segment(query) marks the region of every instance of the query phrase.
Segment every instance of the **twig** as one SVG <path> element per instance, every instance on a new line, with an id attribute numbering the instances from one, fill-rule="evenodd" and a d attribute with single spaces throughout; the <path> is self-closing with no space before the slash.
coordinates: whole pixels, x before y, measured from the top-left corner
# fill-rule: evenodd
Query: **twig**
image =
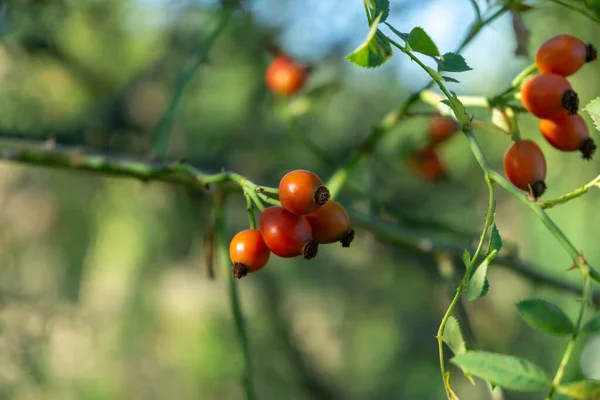
<path id="1" fill-rule="evenodd" d="M 217 192 L 214 205 L 217 218 L 217 225 L 218 247 L 220 264 L 222 268 L 227 270 L 226 275 L 228 276 L 230 301 L 236 328 L 244 360 L 244 381 L 246 392 L 246 400 L 251 400 L 255 399 L 254 387 L 252 377 L 251 356 L 247 331 L 241 308 L 237 286 L 237 282 L 229 270 L 230 261 L 227 243 L 228 241 L 226 226 L 224 203 L 226 199 L 222 192 Z"/>
<path id="2" fill-rule="evenodd" d="M 351 212 L 350 216 L 355 226 L 370 231 L 381 241 L 389 243 L 406 250 L 435 257 L 441 254 L 446 254 L 460 258 L 465 248 L 462 241 L 444 241 L 424 235 L 420 235 L 401 226 L 374 218 L 363 213 Z M 540 268 L 532 264 L 512 256 L 498 255 L 494 260 L 494 264 L 509 269 L 522 277 L 533 282 L 573 294 L 581 295 L 581 287 L 542 272 Z M 593 296 L 594 304 L 600 304 L 600 291 L 596 291 Z"/>
<path id="3" fill-rule="evenodd" d="M 600 187 L 600 175 L 599 175 L 588 183 L 577 189 L 571 192 L 557 198 L 537 203 L 542 209 L 546 209 L 551 208 L 558 205 L 566 203 L 572 200 L 581 196 L 586 193 L 591 189 L 595 187 Z"/>
<path id="4" fill-rule="evenodd" d="M 157 156 L 163 157 L 167 150 L 169 142 L 171 129 L 177 108 L 187 85 L 204 61 L 217 38 L 225 28 L 231 17 L 234 11 L 234 7 L 229 7 L 222 15 L 214 30 L 202 42 L 195 53 L 191 55 L 187 63 L 181 70 L 178 76 L 176 85 L 171 98 L 157 126 L 152 139 L 152 153 Z"/>
<path id="5" fill-rule="evenodd" d="M 210 184 L 224 183 L 231 181 L 243 187 L 251 188 L 256 192 L 275 193 L 276 189 L 257 185 L 233 172 L 222 172 L 214 174 L 208 174 L 186 162 L 176 163 L 154 162 L 145 160 L 100 154 L 88 153 L 82 148 L 75 148 L 58 146 L 48 147 L 41 145 L 33 145 L 29 142 L 4 141 L 0 140 L 0 158 L 24 164 L 101 174 L 108 176 L 132 178 L 148 182 L 156 181 L 182 185 L 187 187 L 203 190 Z M 375 233 L 378 238 L 410 251 L 433 255 L 444 252 L 460 256 L 464 248 L 462 239 L 450 243 L 432 239 L 426 236 L 417 234 L 401 226 L 388 223 L 382 220 L 352 212 L 351 216 L 354 224 Z M 577 293 L 578 289 L 572 285 L 539 272 L 539 268 L 513 257 L 497 256 L 496 262 L 513 270 L 529 280 L 554 287 L 567 292 Z M 600 295 L 594 298 L 600 304 Z"/>
<path id="6" fill-rule="evenodd" d="M 401 106 L 384 116 L 380 123 L 373 128 L 369 135 L 333 174 L 326 184 L 330 191 L 332 198 L 335 198 L 343 188 L 352 172 L 359 164 L 364 154 L 371 152 L 374 147 L 409 113 L 412 106 L 419 101 L 421 92 L 428 89 L 434 85 L 436 81 L 432 80 L 425 85 L 425 86 L 408 97 Z M 507 7 L 502 7 L 482 21 L 476 21 L 471 25 L 467 34 L 455 51 L 459 53 L 472 41 L 483 28 L 491 23 L 508 11 Z"/>
<path id="7" fill-rule="evenodd" d="M 558 368 L 552 382 L 551 388 L 546 400 L 551 400 L 559 387 L 576 343 L 582 329 L 585 312 L 589 304 L 591 293 L 591 280 L 589 275 L 584 275 L 584 288 L 577 320 L 575 325 L 574 330 L 568 343 Z"/>

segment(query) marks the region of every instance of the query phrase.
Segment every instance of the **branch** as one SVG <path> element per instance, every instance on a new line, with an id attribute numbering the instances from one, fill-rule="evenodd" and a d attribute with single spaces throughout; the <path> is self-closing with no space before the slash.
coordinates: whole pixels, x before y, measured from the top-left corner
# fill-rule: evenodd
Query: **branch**
<path id="1" fill-rule="evenodd" d="M 408 97 L 401 106 L 385 115 L 379 124 L 372 129 L 369 135 L 334 173 L 326 184 L 330 191 L 332 199 L 336 197 L 342 189 L 352 172 L 358 165 L 364 155 L 370 153 L 375 146 L 401 121 L 409 114 L 411 107 L 419 101 L 421 92 L 430 88 L 436 83 L 433 79 L 425 85 L 425 86 Z M 478 20 L 471 24 L 466 36 L 459 45 L 455 52 L 460 53 L 479 33 L 482 29 L 504 14 L 509 10 L 505 6 L 501 8 L 482 21 Z"/>
<path id="2" fill-rule="evenodd" d="M 563 204 L 581 196 L 587 192 L 594 187 L 600 188 L 600 175 L 599 175 L 588 183 L 577 189 L 558 198 L 536 203 L 543 209 L 551 208 L 558 205 Z"/>
<path id="3" fill-rule="evenodd" d="M 351 216 L 352 221 L 355 226 L 371 232 L 381 241 L 386 242 L 406 250 L 435 257 L 444 254 L 460 258 L 465 248 L 463 241 L 455 241 L 435 239 L 429 236 L 421 235 L 400 226 L 361 213 L 353 212 Z M 514 272 L 527 280 L 573 294 L 581 295 L 581 287 L 545 273 L 533 264 L 510 255 L 500 254 L 494 260 L 494 265 L 501 266 Z M 600 304 L 600 291 L 596 291 L 593 296 L 595 304 Z M 473 247 L 468 250 L 474 251 Z"/>
<path id="4" fill-rule="evenodd" d="M 453 96 L 442 81 L 441 77 L 428 67 L 408 48 L 388 38 L 390 43 L 408 56 L 424 70 L 434 81 L 447 98 L 448 102 L 456 117 L 463 127 L 463 131 L 467 136 L 471 150 L 486 177 L 497 183 L 533 211 L 563 248 L 573 261 L 573 265 L 579 268 L 583 275 L 588 274 L 596 281 L 600 281 L 600 274 L 584 261 L 585 259 L 573 244 L 556 224 L 545 212 L 542 208 L 533 202 L 531 202 L 525 194 L 511 183 L 502 175 L 494 170 L 487 159 L 474 134 L 469 116 L 466 114 L 464 106 L 457 97 Z"/>
<path id="5" fill-rule="evenodd" d="M 225 11 L 214 29 L 202 42 L 195 53 L 191 55 L 186 65 L 181 70 L 178 75 L 177 82 L 170 101 L 158 124 L 153 136 L 152 143 L 152 154 L 159 156 L 164 156 L 167 150 L 169 142 L 171 129 L 176 111 L 184 91 L 187 85 L 207 57 L 209 52 L 217 38 L 225 28 L 235 8 L 231 7 Z"/>
<path id="6" fill-rule="evenodd" d="M 256 185 L 238 174 L 231 172 L 208 174 L 186 162 L 153 162 L 145 160 L 94 153 L 86 153 L 84 148 L 40 145 L 27 141 L 8 141 L 0 140 L 0 159 L 26 164 L 76 171 L 82 171 L 100 174 L 107 176 L 132 178 L 148 182 L 155 181 L 181 185 L 194 189 L 205 190 L 209 184 L 225 183 L 230 181 L 249 189 L 256 191 L 271 192 L 275 189 Z M 380 239 L 410 251 L 434 256 L 441 253 L 447 253 L 460 257 L 464 249 L 464 241 L 445 242 L 421 235 L 396 225 L 359 213 L 351 213 L 352 221 L 359 227 L 372 232 Z M 509 256 L 497 256 L 496 262 L 512 270 L 527 279 L 573 293 L 579 293 L 577 287 L 542 273 L 533 265 Z M 600 294 L 596 294 L 595 301 L 600 304 Z"/>
<path id="7" fill-rule="evenodd" d="M 244 380 L 246 396 L 246 400 L 252 400 L 256 399 L 252 375 L 252 370 L 250 350 L 248 335 L 244 319 L 242 314 L 236 278 L 229 271 L 230 260 L 228 248 L 228 234 L 226 228 L 225 212 L 224 205 L 226 197 L 222 192 L 217 192 L 215 200 L 215 210 L 217 225 L 216 223 L 218 241 L 219 261 L 222 268 L 227 270 L 230 300 L 232 311 L 244 361 Z"/>

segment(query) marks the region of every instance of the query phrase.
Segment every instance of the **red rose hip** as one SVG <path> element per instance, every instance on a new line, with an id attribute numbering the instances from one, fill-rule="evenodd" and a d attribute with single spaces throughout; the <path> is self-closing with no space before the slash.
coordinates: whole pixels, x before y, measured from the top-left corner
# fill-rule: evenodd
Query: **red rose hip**
<path id="1" fill-rule="evenodd" d="M 531 197 L 535 200 L 545 192 L 546 186 L 544 181 L 546 176 L 546 161 L 543 153 L 537 144 L 533 140 L 520 140 L 515 142 L 509 147 L 504 156 L 504 170 L 507 177 L 515 186 L 522 190 L 529 192 Z"/>
<path id="2" fill-rule="evenodd" d="M 283 258 L 291 258 L 301 255 L 306 259 L 310 259 L 316 256 L 318 249 L 318 242 L 313 238 L 311 226 L 305 216 L 297 215 L 291 213 L 282 207 L 276 206 L 271 206 L 261 213 L 259 220 L 259 228 L 263 238 L 268 248 L 276 255 Z"/>

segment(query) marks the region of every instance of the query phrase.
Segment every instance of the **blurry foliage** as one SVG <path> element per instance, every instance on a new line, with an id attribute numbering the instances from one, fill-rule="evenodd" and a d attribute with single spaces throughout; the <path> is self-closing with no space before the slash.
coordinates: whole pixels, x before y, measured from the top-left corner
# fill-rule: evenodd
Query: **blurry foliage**
<path id="1" fill-rule="evenodd" d="M 219 266 L 215 280 L 207 279 L 202 243 L 211 215 L 211 200 L 200 194 L 169 186 L 2 164 L 0 173 L 0 399 L 241 399 L 242 359 L 228 305 L 225 276 L 228 266 Z M 447 289 L 431 259 L 375 243 L 370 234 L 360 231 L 351 250 L 324 246 L 314 262 L 273 258 L 266 270 L 239 283 L 253 352 L 253 373 L 261 399 L 442 399 L 433 334 L 447 301 Z M 153 131 L 170 96 L 177 73 L 200 41 L 220 8 L 212 2 L 180 2 L 161 11 L 145 2 L 113 0 L 14 0 L 2 2 L 0 61 L 0 137 L 48 140 L 123 154 L 146 155 Z M 206 170 L 232 169 L 258 182 L 273 183 L 289 168 L 309 168 L 327 177 L 331 167 L 289 136 L 289 102 L 266 93 L 262 75 L 270 56 L 266 46 L 277 41 L 278 29 L 261 26 L 251 13 L 239 12 L 211 52 L 209 61 L 187 87 L 172 133 L 170 158 L 184 157 Z M 459 229 L 439 233 L 468 240 L 470 232 L 479 230 L 485 210 L 485 182 L 462 137 L 442 149 L 453 179 L 441 184 L 424 183 L 409 174 L 398 155 L 408 140 L 419 140 L 427 119 L 418 118 L 397 127 L 355 177 L 356 185 L 371 185 L 372 197 L 393 212 L 400 223 L 414 230 L 436 231 L 435 220 Z M 333 162 L 341 159 L 363 139 L 372 126 L 408 94 L 390 74 L 378 79 L 349 70 L 341 57 L 330 57 L 318 63 L 311 84 L 337 82 L 338 89 L 294 100 L 307 102 L 295 111 L 308 110 L 294 124 L 295 130 L 321 146 Z M 577 306 L 572 298 L 547 289 L 537 289 L 508 272 L 490 267 L 491 290 L 487 298 L 467 306 L 480 345 L 492 351 L 517 353 L 547 367 L 556 366 L 561 349 L 556 339 L 540 337 L 518 320 L 515 303 L 530 294 L 553 299 L 571 315 Z M 532 215 L 503 193 L 498 204 L 498 226 L 504 238 L 519 242 L 519 254 L 567 280 L 568 259 Z M 597 192 L 550 212 L 593 264 L 600 265 L 595 231 L 600 218 L 596 212 Z M 535 45 L 559 29 L 593 40 L 598 29 L 576 16 L 549 6 L 523 15 Z M 584 164 L 547 147 L 549 198 L 582 184 L 599 172 L 598 161 Z M 584 103 L 598 95 L 598 63 L 572 79 Z M 481 130 L 480 139 L 494 164 L 498 167 L 508 139 Z M 231 231 L 247 226 L 242 199 L 232 196 L 227 213 Z M 469 399 L 484 398 L 485 389 L 460 380 L 454 388 Z M 494 83 L 506 75 L 499 60 L 491 60 L 485 73 Z M 368 210 L 368 202 L 348 194 L 342 201 L 352 208 Z M 537 136 L 534 119 L 522 118 L 524 137 Z M 567 374 L 574 378 L 582 374 L 574 362 Z M 391 9 L 398 14 L 408 2 L 400 2 Z M 292 7 L 297 1 L 288 0 L 277 7 Z M 599 377 L 599 365 L 586 366 Z M 514 40 L 509 29 L 505 40 Z M 507 394 L 506 399 L 526 398 Z"/>

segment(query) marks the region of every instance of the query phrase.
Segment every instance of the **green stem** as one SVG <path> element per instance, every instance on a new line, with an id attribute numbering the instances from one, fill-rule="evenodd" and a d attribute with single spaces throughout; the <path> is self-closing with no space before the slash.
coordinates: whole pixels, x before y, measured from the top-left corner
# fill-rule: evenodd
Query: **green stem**
<path id="1" fill-rule="evenodd" d="M 508 88 L 498 94 L 494 96 L 490 99 L 490 103 L 495 104 L 502 104 L 507 102 L 514 93 L 518 91 L 522 83 L 532 74 L 537 71 L 537 66 L 534 62 L 523 69 L 513 80 Z"/>
<path id="2" fill-rule="evenodd" d="M 437 332 L 436 338 L 438 343 L 438 352 L 441 376 L 444 383 L 444 387 L 446 392 L 447 397 L 450 398 L 450 388 L 446 384 L 446 373 L 444 352 L 443 341 L 443 335 L 447 322 L 451 315 L 454 309 L 459 301 L 464 289 L 463 285 L 464 279 L 463 280 L 456 291 L 454 296 L 443 317 Z"/>
<path id="3" fill-rule="evenodd" d="M 569 202 L 569 201 L 579 197 L 586 193 L 591 189 L 595 187 L 600 187 L 600 175 L 599 175 L 588 183 L 581 187 L 571 192 L 557 198 L 537 203 L 542 209 L 546 209 L 551 208 L 555 206 Z"/>
<path id="4" fill-rule="evenodd" d="M 465 107 L 490 108 L 490 103 L 488 99 L 482 96 L 458 96 L 458 98 Z M 428 89 L 421 92 L 420 96 L 420 100 L 425 103 L 437 107 L 441 101 L 447 98 L 433 91 Z"/>
<path id="5" fill-rule="evenodd" d="M 586 310 L 589 304 L 591 296 L 591 280 L 589 275 L 584 275 L 583 293 L 577 321 L 574 330 L 568 343 L 558 368 L 553 379 L 551 388 L 546 400 L 551 400 L 559 387 L 566 371 L 567 366 L 571 357 L 581 331 Z"/>
<path id="6" fill-rule="evenodd" d="M 267 204 L 275 206 L 280 206 L 281 208 L 281 203 L 279 200 L 272 198 L 268 196 L 263 193 L 257 193 L 258 198 L 260 199 Z"/>
<path id="7" fill-rule="evenodd" d="M 560 229 L 548 216 L 541 207 L 530 201 L 525 194 L 513 185 L 505 178 L 497 172 L 493 170 L 475 137 L 472 130 L 468 116 L 463 112 L 464 108 L 457 99 L 451 95 L 437 74 L 429 68 L 417 57 L 405 47 L 392 40 L 389 42 L 406 54 L 426 71 L 437 84 L 440 89 L 446 96 L 457 118 L 461 123 L 468 138 L 471 149 L 487 178 L 491 179 L 499 184 L 533 211 L 566 251 L 580 269 L 585 268 L 579 257 L 579 253 L 575 247 Z M 592 275 L 598 277 L 597 273 Z"/>
<path id="8" fill-rule="evenodd" d="M 455 53 L 460 53 L 477 35 L 484 27 L 490 24 L 503 15 L 508 11 L 508 8 L 503 6 L 491 15 L 483 20 L 484 21 L 477 20 L 472 24 L 466 36 L 461 43 L 457 49 Z"/>
<path id="9" fill-rule="evenodd" d="M 257 186 L 256 191 L 259 193 L 263 192 L 261 193 L 279 194 L 279 190 L 278 188 L 274 188 L 263 186 Z"/>
<path id="10" fill-rule="evenodd" d="M 436 81 L 432 80 L 419 90 L 410 95 L 398 109 L 386 114 L 380 123 L 372 129 L 369 136 L 346 160 L 332 175 L 326 184 L 330 192 L 332 198 L 337 197 L 353 171 L 359 164 L 364 154 L 368 153 L 379 143 L 381 139 L 397 125 L 409 112 L 411 107 L 419 101 L 421 92 L 432 87 Z M 471 25 L 468 33 L 456 50 L 455 53 L 460 53 L 478 34 L 483 28 L 491 23 L 508 11 L 507 7 L 502 7 L 482 21 L 477 21 Z"/>
<path id="11" fill-rule="evenodd" d="M 152 139 L 152 153 L 163 158 L 168 148 L 171 130 L 176 112 L 184 91 L 187 85 L 206 58 L 217 38 L 222 32 L 229 21 L 234 10 L 233 8 L 229 8 L 222 15 L 215 28 L 202 42 L 195 53 L 189 59 L 186 66 L 183 67 L 179 73 L 174 91 L 163 115 L 158 123 Z"/>
<path id="12" fill-rule="evenodd" d="M 186 162 L 175 163 L 159 162 L 101 154 L 90 153 L 87 149 L 75 147 L 49 146 L 24 140 L 14 141 L 0 140 L 0 159 L 30 165 L 61 169 L 73 172 L 88 172 L 104 176 L 121 177 L 139 180 L 143 182 L 164 182 L 198 190 L 206 190 L 209 184 L 221 185 L 232 181 L 243 188 L 254 189 L 247 192 L 260 210 L 265 208 L 255 192 L 261 190 L 267 193 L 276 193 L 277 189 L 263 186 L 259 186 L 233 172 L 222 172 L 214 174 L 208 174 Z M 417 234 L 399 224 L 392 224 L 373 217 L 354 212 L 351 216 L 354 224 L 373 233 L 381 240 L 410 251 L 433 256 L 444 251 L 459 257 L 464 249 L 459 239 L 449 243 L 426 234 Z M 525 279 L 552 287 L 558 290 L 574 293 L 579 290 L 569 283 L 540 272 L 540 268 L 512 256 L 497 256 L 496 262 L 514 271 Z M 594 296 L 594 302 L 600 304 L 600 293 Z"/>
<path id="13" fill-rule="evenodd" d="M 482 252 L 486 237 L 494 220 L 495 206 L 495 198 L 494 183 L 486 174 L 486 181 L 488 185 L 489 198 L 485 221 L 476 250 L 469 264 L 466 269 L 460 284 L 457 289 L 456 293 L 443 317 L 437 332 L 438 350 L 441 374 L 447 394 L 448 398 L 450 398 L 449 388 L 446 385 L 446 374 L 444 354 L 443 343 L 443 335 L 448 319 L 452 314 L 461 297 L 464 292 L 471 277 L 473 270 L 477 264 L 477 261 Z"/>
<path id="14" fill-rule="evenodd" d="M 241 309 L 236 280 L 227 268 L 227 272 L 229 284 L 229 291 L 231 307 L 244 361 L 244 381 L 246 392 L 246 400 L 254 400 L 255 398 L 253 381 L 251 371 L 251 358 L 248 335 Z M 215 203 L 215 211 L 217 218 L 217 229 L 218 245 L 220 262 L 224 268 L 230 266 L 229 254 L 227 245 L 228 241 L 226 227 L 224 203 L 225 197 Z"/>
<path id="15" fill-rule="evenodd" d="M 252 200 L 248 193 L 245 193 L 246 205 L 246 207 L 249 219 L 249 228 L 255 230 L 257 225 L 256 224 L 256 220 L 254 212 L 254 205 Z"/>
<path id="16" fill-rule="evenodd" d="M 437 336 L 442 377 L 448 397 L 450 397 L 450 391 L 446 384 L 446 373 L 444 364 L 443 343 L 442 339 L 445 326 L 465 287 L 471 275 L 471 271 L 482 249 L 486 234 L 493 219 L 493 182 L 497 183 L 521 201 L 534 212 L 570 256 L 585 278 L 584 289 L 584 299 L 577 323 L 576 329 L 566 350 L 552 385 L 552 389 L 548 398 L 552 397 L 561 380 L 580 330 L 583 318 L 590 294 L 590 277 L 599 280 L 599 275 L 588 264 L 558 226 L 552 221 L 541 207 L 532 202 L 517 188 L 501 175 L 493 170 L 474 135 L 468 117 L 464 111 L 464 107 L 459 100 L 450 94 L 437 74 L 418 59 L 410 50 L 390 39 L 392 44 L 406 54 L 426 71 L 437 84 L 440 89 L 446 96 L 453 111 L 463 126 L 463 130 L 467 136 L 471 149 L 484 173 L 490 193 L 490 203 L 483 232 L 479 244 L 453 299 L 441 322 Z"/>

